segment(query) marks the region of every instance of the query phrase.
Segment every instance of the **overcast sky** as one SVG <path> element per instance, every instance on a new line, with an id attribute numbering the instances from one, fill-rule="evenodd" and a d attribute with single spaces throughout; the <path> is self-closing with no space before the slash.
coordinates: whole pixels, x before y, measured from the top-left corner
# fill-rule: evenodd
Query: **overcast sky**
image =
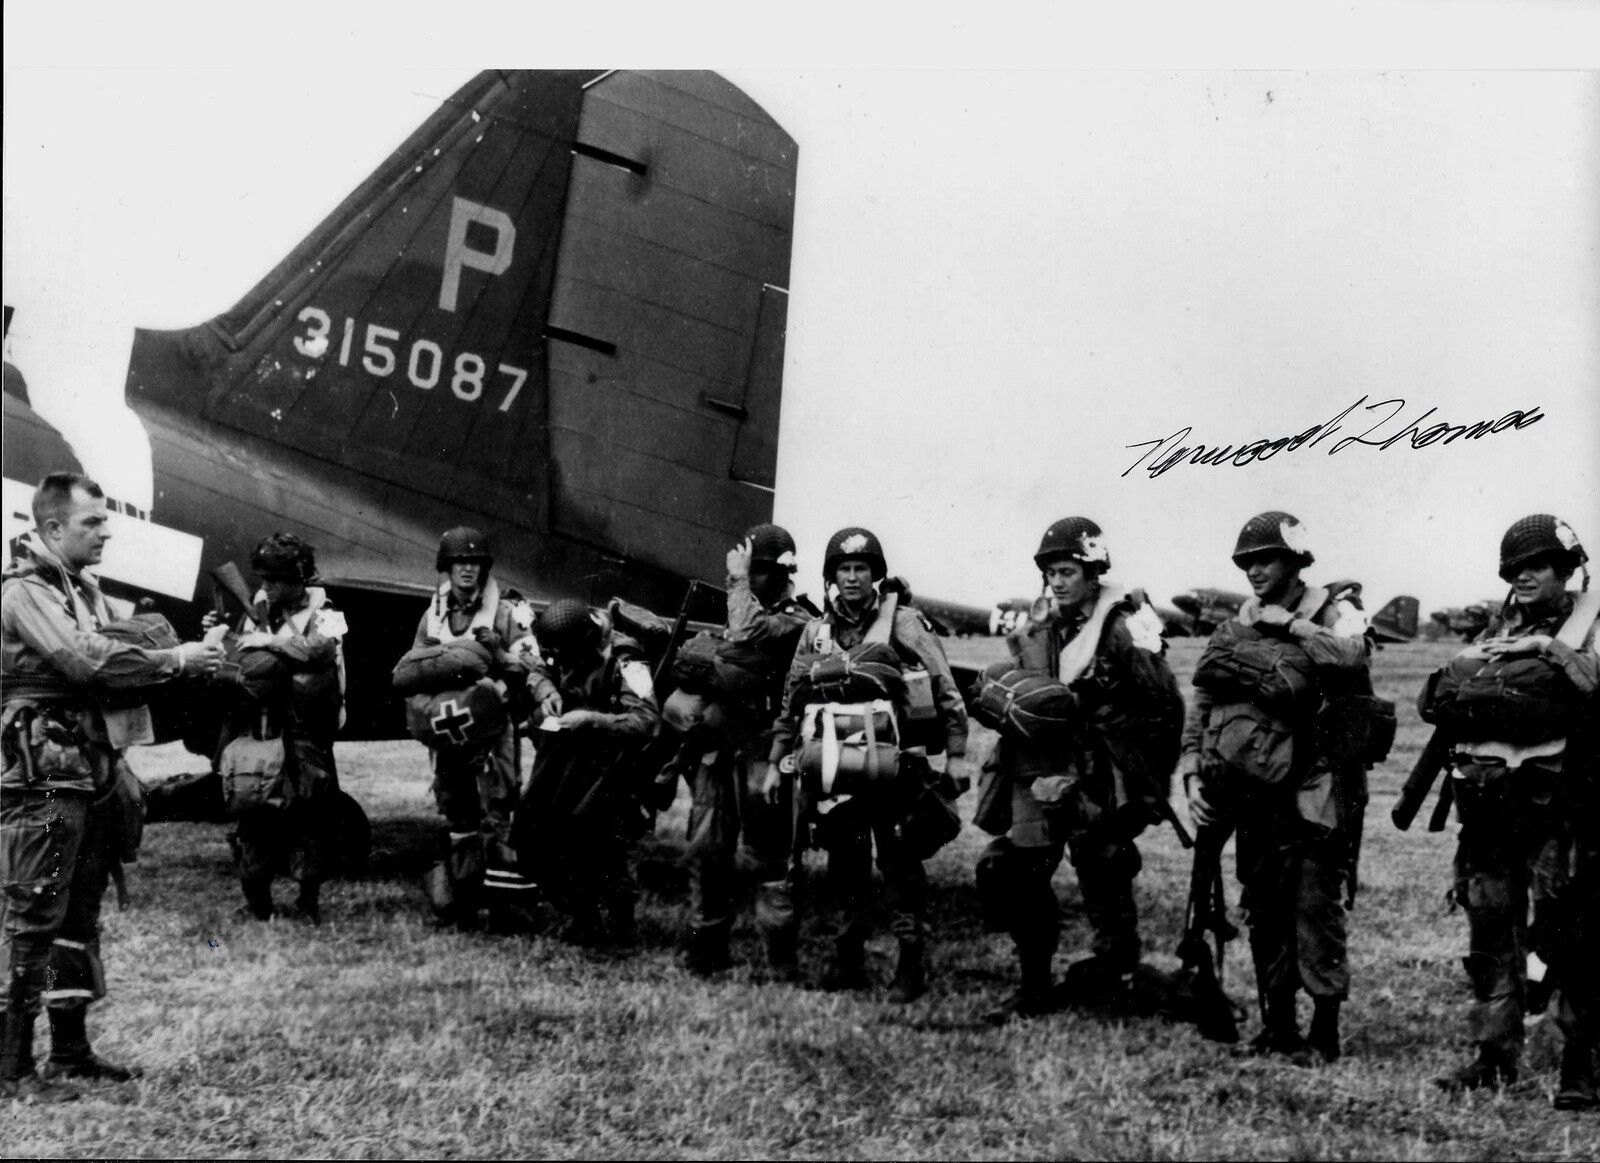
<path id="1" fill-rule="evenodd" d="M 1494 557 L 1502 528 L 1527 511 L 1557 511 L 1600 550 L 1600 74 L 1569 71 L 742 69 L 737 46 L 713 64 L 761 105 L 801 143 L 776 518 L 794 529 L 810 576 L 829 531 L 861 523 L 880 532 L 893 568 L 926 593 L 979 603 L 1035 591 L 1031 553 L 1050 520 L 1085 513 L 1104 525 L 1117 574 L 1162 598 L 1195 584 L 1239 585 L 1228 555 L 1240 523 L 1262 508 L 1288 508 L 1310 527 L 1319 577 L 1356 576 L 1378 604 L 1401 590 L 1421 596 L 1425 610 L 1498 592 Z M 29 318 L 97 320 L 55 375 L 86 395 L 119 397 L 127 349 L 100 340 L 131 326 L 186 326 L 225 310 L 474 69 L 74 69 L 17 68 L 8 10 L 5 88 L 5 300 Z M 1542 421 L 1450 446 L 1328 449 L 1391 413 L 1354 411 L 1327 440 L 1244 467 L 1178 466 L 1152 479 L 1130 446 L 1193 428 L 1183 445 L 1234 445 L 1297 434 L 1365 398 L 1406 402 L 1371 438 L 1443 421 L 1462 425 L 1538 408 Z"/>

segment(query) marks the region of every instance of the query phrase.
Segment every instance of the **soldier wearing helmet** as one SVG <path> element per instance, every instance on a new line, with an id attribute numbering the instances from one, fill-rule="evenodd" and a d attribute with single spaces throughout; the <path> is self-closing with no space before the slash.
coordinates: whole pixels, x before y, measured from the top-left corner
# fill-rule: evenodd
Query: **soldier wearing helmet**
<path id="1" fill-rule="evenodd" d="M 1167 802 L 1183 717 L 1183 700 L 1165 658 L 1161 621 L 1140 591 L 1128 589 L 1107 577 L 1112 562 L 1099 525 L 1076 515 L 1054 522 L 1045 532 L 1034 557 L 1046 589 L 1029 620 L 1007 639 L 1018 667 L 1051 676 L 1074 692 L 1081 720 L 1066 738 L 1045 746 L 1002 734 L 985 769 L 986 784 L 975 824 L 998 836 L 985 850 L 977 866 L 977 888 L 990 924 L 1010 931 L 1022 973 L 1020 990 L 989 1018 L 992 1022 L 1047 1012 L 1053 1005 L 1052 959 L 1058 943 L 1059 906 L 1050 882 L 1065 853 L 1069 851 L 1093 934 L 1093 956 L 1072 966 L 1068 980 L 1099 998 L 1125 995 L 1141 954 L 1133 882 L 1142 862 L 1133 840 L 1147 825 L 1171 816 Z"/>
<path id="2" fill-rule="evenodd" d="M 602 616 L 574 599 L 557 599 L 540 612 L 533 628 L 542 654 L 532 665 L 529 683 L 540 740 L 526 790 L 515 815 L 514 842 L 524 871 L 533 876 L 565 919 L 562 937 L 579 944 L 629 946 L 636 940 L 635 911 L 637 888 L 628 865 L 628 847 L 637 834 L 642 773 L 637 770 L 643 747 L 657 731 L 659 717 L 651 673 L 636 642 L 610 628 Z"/>
<path id="3" fill-rule="evenodd" d="M 769 752 L 772 763 L 765 785 L 770 798 L 792 792 L 793 758 L 800 744 L 799 699 L 811 663 L 820 656 L 848 651 L 873 638 L 885 638 L 905 667 L 921 667 L 930 676 L 939 737 L 928 750 L 944 756 L 950 778 L 970 783 L 971 767 L 966 759 L 967 715 L 943 650 L 925 617 L 900 599 L 910 596 L 902 581 L 887 578 L 887 563 L 878 537 L 864 527 L 849 527 L 837 531 L 827 542 L 823 573 L 827 594 L 825 613 L 809 621 L 800 635 Z M 907 1003 L 925 991 L 925 948 L 929 936 L 926 875 L 908 837 L 912 793 L 902 785 L 903 795 L 835 802 L 825 815 L 816 815 L 822 805 L 809 805 L 829 856 L 829 874 L 847 901 L 822 984 L 833 990 L 866 985 L 865 942 L 871 931 L 871 868 L 874 843 L 890 906 L 890 927 L 898 942 L 898 962 L 888 997 L 895 1004 Z M 783 885 L 767 885 L 775 917 L 787 911 L 785 927 L 792 935 L 798 924 Z"/>
<path id="4" fill-rule="evenodd" d="M 1253 589 L 1236 616 L 1215 631 L 1206 651 L 1226 652 L 1241 642 L 1308 676 L 1291 703 L 1272 701 L 1261 684 L 1209 685 L 1206 656 L 1196 670 L 1194 698 L 1184 727 L 1181 763 L 1192 820 L 1202 828 L 1238 829 L 1238 871 L 1263 1009 L 1263 1029 L 1250 1045 L 1254 1053 L 1284 1055 L 1300 1063 L 1336 1061 L 1340 1054 L 1339 1014 L 1349 989 L 1344 899 L 1354 887 L 1354 860 L 1366 798 L 1366 764 L 1358 757 L 1335 752 L 1317 729 L 1318 716 L 1340 699 L 1371 697 L 1369 661 L 1373 640 L 1357 600 L 1348 589 L 1337 593 L 1302 581 L 1301 571 L 1315 560 L 1306 526 L 1284 511 L 1267 511 L 1247 521 L 1231 555 Z M 1300 1035 L 1295 1002 L 1303 989 L 1315 1005 L 1308 1039 Z"/>
<path id="5" fill-rule="evenodd" d="M 263 651 L 292 677 L 288 687 L 262 687 L 270 692 L 260 699 L 243 695 L 235 701 L 223 725 L 217 753 L 226 764 L 228 748 L 236 739 L 283 739 L 284 774 L 293 791 L 284 802 L 253 802 L 239 811 L 236 832 L 229 834 L 248 914 L 264 921 L 276 913 L 271 890 L 275 876 L 287 872 L 300 886 L 291 914 L 316 924 L 320 918 L 319 886 L 337 863 L 334 798 L 339 790 L 332 743 L 344 720 L 344 661 L 341 643 L 348 629 L 343 614 L 334 608 L 318 580 L 313 546 L 295 534 L 280 532 L 263 539 L 253 550 L 249 563 L 261 586 L 254 596 L 255 613 L 241 622 L 234 652 Z M 215 614 L 202 622 L 209 627 Z"/>
<path id="6" fill-rule="evenodd" d="M 720 727 L 705 722 L 686 731 L 692 798 L 687 834 L 693 917 L 687 938 L 687 965 L 696 974 L 711 974 L 731 965 L 729 939 L 736 909 L 735 857 L 742 845 L 748 863 L 758 868 L 756 919 L 772 970 L 780 977 L 790 977 L 795 965 L 791 906 L 787 891 L 789 814 L 757 794 L 764 779 L 771 725 L 777 710 L 784 674 L 805 624 L 818 611 L 795 594 L 796 546 L 787 530 L 773 523 L 753 526 L 726 557 L 727 620 L 726 639 L 748 666 L 766 676 L 762 689 L 719 696 Z"/>
<path id="7" fill-rule="evenodd" d="M 510 841 L 511 820 L 520 788 L 516 716 L 511 714 L 501 735 L 489 741 L 430 749 L 434 796 L 447 828 L 446 857 L 430 869 L 424 882 L 438 917 L 468 929 L 478 926 L 480 905 L 487 905 L 491 925 L 501 930 L 527 927 L 535 887 L 521 875 Z M 485 645 L 496 662 L 492 676 L 503 681 L 513 699 L 525 685 L 533 644 L 531 636 L 532 608 L 513 590 L 503 589 L 491 573 L 494 559 L 488 537 L 475 527 L 457 526 L 441 535 L 434 567 L 443 576 L 417 626 L 413 647 L 426 647 L 471 638 Z"/>
<path id="8" fill-rule="evenodd" d="M 1588 594 L 1587 555 L 1572 527 L 1552 514 L 1534 514 L 1511 524 L 1500 543 L 1499 576 L 1512 587 L 1500 615 L 1462 656 L 1499 666 L 1502 683 L 1524 682 L 1550 705 L 1550 728 L 1512 739 L 1482 737 L 1489 732 L 1439 726 L 1450 735 L 1453 793 L 1460 823 L 1453 896 L 1467 914 L 1471 947 L 1466 961 L 1475 999 L 1469 1022 L 1476 1058 L 1435 1081 L 1455 1092 L 1516 1081 L 1528 995 L 1560 989 L 1555 1019 L 1565 1035 L 1556 1108 L 1593 1110 L 1598 1104 L 1594 1064 L 1600 1007 L 1596 962 L 1600 955 L 1600 746 L 1593 719 L 1594 693 L 1600 684 L 1593 597 Z M 1530 953 L 1548 965 L 1542 991 L 1526 977 Z M 1517 718 L 1532 727 L 1536 708 L 1520 702 Z M 1584 569 L 1583 594 L 1566 590 L 1578 569 Z"/>

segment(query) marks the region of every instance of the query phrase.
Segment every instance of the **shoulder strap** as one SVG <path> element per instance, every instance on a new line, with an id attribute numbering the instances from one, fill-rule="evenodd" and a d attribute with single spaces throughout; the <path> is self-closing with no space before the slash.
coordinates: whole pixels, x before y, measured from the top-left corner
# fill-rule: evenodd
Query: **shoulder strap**
<path id="1" fill-rule="evenodd" d="M 1297 617 L 1313 621 L 1332 597 L 1328 589 L 1318 586 L 1307 585 L 1301 599 L 1292 613 Z"/>
<path id="2" fill-rule="evenodd" d="M 892 638 L 894 618 L 898 605 L 898 595 L 890 592 L 881 599 L 878 612 L 872 625 L 863 638 L 864 643 L 889 644 Z"/>
<path id="3" fill-rule="evenodd" d="M 1573 609 L 1555 638 L 1574 650 L 1580 649 L 1585 638 L 1600 612 L 1600 591 L 1582 591 L 1576 598 Z"/>

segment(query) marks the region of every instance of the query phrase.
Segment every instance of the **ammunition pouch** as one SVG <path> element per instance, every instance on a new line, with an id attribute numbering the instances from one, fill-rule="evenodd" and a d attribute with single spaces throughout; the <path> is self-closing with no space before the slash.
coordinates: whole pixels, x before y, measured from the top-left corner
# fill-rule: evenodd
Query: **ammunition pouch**
<path id="1" fill-rule="evenodd" d="M 1368 695 L 1342 695 L 1329 698 L 1317 715 L 1316 730 L 1319 750 L 1336 763 L 1358 762 L 1370 766 L 1383 762 L 1393 745 L 1396 733 L 1395 705 L 1392 701 Z"/>
<path id="2" fill-rule="evenodd" d="M 490 674 L 494 659 L 489 649 L 474 638 L 463 638 L 437 645 L 417 647 L 404 654 L 396 664 L 391 675 L 391 685 L 396 694 L 406 696 L 463 690 Z"/>
<path id="3" fill-rule="evenodd" d="M 1468 652 L 1457 657 L 1429 676 L 1418 698 L 1418 711 L 1424 721 L 1447 730 L 1455 740 L 1495 740 L 1524 745 L 1546 742 L 1564 736 L 1577 724 L 1584 700 L 1560 668 L 1542 657 L 1524 655 L 1484 656 Z"/>
<path id="4" fill-rule="evenodd" d="M 932 675 L 921 665 L 906 668 L 900 673 L 904 691 L 898 705 L 906 744 L 912 747 L 923 746 L 931 755 L 943 752 L 946 742 L 933 692 Z"/>
<path id="5" fill-rule="evenodd" d="M 294 798 L 294 788 L 289 776 L 285 744 L 281 734 L 263 740 L 247 734 L 233 739 L 222 751 L 218 763 L 223 785 L 224 806 L 229 816 L 236 819 L 250 809 L 260 806 L 287 806 Z"/>
<path id="6" fill-rule="evenodd" d="M 1193 684 L 1208 693 L 1217 703 L 1252 702 L 1285 719 L 1316 709 L 1319 695 L 1310 658 L 1297 643 L 1278 637 L 1267 637 L 1255 628 L 1229 620 L 1214 631 L 1195 669 Z"/>

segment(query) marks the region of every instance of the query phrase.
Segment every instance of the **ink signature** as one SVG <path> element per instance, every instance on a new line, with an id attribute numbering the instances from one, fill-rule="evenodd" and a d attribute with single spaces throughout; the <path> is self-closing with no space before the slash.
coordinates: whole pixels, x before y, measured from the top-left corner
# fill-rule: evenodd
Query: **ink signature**
<path id="1" fill-rule="evenodd" d="M 1240 445 L 1185 445 L 1193 430 L 1189 425 L 1161 438 L 1129 444 L 1124 447 L 1145 450 L 1120 476 L 1125 476 L 1137 469 L 1147 472 L 1151 480 L 1182 464 L 1241 467 L 1279 454 L 1317 445 L 1341 429 L 1341 424 L 1369 399 L 1365 394 L 1333 418 L 1293 435 L 1273 439 L 1259 438 Z M 1483 420 L 1466 424 L 1435 423 L 1425 429 L 1421 425 L 1438 410 L 1431 407 L 1414 421 L 1389 435 L 1373 435 L 1396 419 L 1407 404 L 1404 398 L 1391 398 L 1363 407 L 1365 413 L 1388 411 L 1358 435 L 1347 435 L 1335 441 L 1326 451 L 1331 456 L 1354 444 L 1385 450 L 1404 440 L 1415 450 L 1437 443 L 1449 444 L 1459 439 L 1478 439 L 1510 429 L 1521 430 L 1545 418 L 1539 406 L 1509 411 L 1496 420 Z"/>

